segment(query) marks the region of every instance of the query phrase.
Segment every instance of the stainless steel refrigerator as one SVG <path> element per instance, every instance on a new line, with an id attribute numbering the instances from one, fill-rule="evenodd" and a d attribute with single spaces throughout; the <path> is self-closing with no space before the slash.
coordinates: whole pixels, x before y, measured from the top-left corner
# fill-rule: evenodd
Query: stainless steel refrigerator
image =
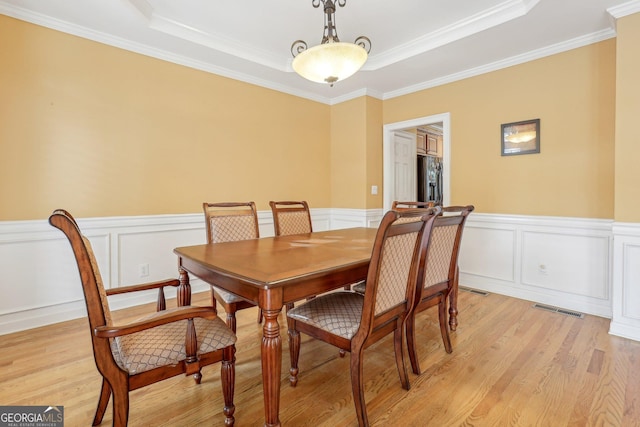
<path id="1" fill-rule="evenodd" d="M 417 193 L 417 201 L 424 202 L 433 201 L 437 205 L 442 205 L 442 164 L 441 159 L 435 156 L 427 156 L 419 155 L 417 158 Z"/>

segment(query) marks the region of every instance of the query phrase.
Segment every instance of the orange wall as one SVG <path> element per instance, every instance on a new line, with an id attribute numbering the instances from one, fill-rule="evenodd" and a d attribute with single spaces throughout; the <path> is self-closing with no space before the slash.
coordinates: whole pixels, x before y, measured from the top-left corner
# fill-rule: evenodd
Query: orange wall
<path id="1" fill-rule="evenodd" d="M 366 96 L 335 105 L 331 109 L 331 183 L 332 207 L 345 208 L 378 208 L 382 206 L 382 101 Z M 377 185 L 379 190 L 377 195 L 371 195 L 371 185 Z"/>
<path id="2" fill-rule="evenodd" d="M 331 109 L 331 160 L 332 166 L 331 173 L 332 207 L 342 208 L 357 207 L 365 207 L 366 190 L 366 97 L 361 97 L 335 105 Z"/>
<path id="3" fill-rule="evenodd" d="M 616 134 L 615 178 L 616 182 L 615 195 L 615 220 L 623 222 L 640 222 L 640 133 L 637 128 L 640 117 L 640 12 L 617 20 L 617 28 L 619 41 L 617 45 Z"/>
<path id="4" fill-rule="evenodd" d="M 382 197 L 383 191 L 383 135 L 382 131 L 383 121 L 383 101 L 373 98 L 367 97 L 367 122 L 366 126 L 367 138 L 366 142 L 367 148 L 367 180 L 366 185 L 367 197 L 366 208 L 370 209 L 382 207 L 383 203 Z M 378 195 L 371 195 L 371 186 L 378 186 Z"/>
<path id="5" fill-rule="evenodd" d="M 632 146 L 632 130 L 619 128 L 619 138 L 627 132 L 625 152 L 615 148 L 616 40 L 610 40 L 516 66 L 385 101 L 365 97 L 330 106 L 140 55 L 19 21 L 0 15 L 0 150 L 0 220 L 45 219 L 54 208 L 63 207 L 79 217 L 199 212 L 203 200 L 254 200 L 263 211 L 271 199 L 307 199 L 312 207 L 382 208 L 382 125 L 445 112 L 451 112 L 452 169 L 451 174 L 452 204 L 474 203 L 478 212 L 606 218 L 614 218 L 614 160 L 615 149 L 620 163 L 638 154 Z M 500 123 L 541 118 L 541 154 L 500 157 Z M 637 90 L 635 62 L 619 74 L 628 90 Z M 635 178 L 638 168 L 631 164 L 622 171 L 621 179 Z M 636 199 L 627 195 L 624 211 L 637 213 Z M 634 57 L 634 35 L 624 57 Z M 377 197 L 370 194 L 371 184 L 380 186 Z M 629 109 L 631 124 L 638 115 L 637 110 Z M 637 31 L 629 24 L 626 33 Z"/>
<path id="6" fill-rule="evenodd" d="M 475 204 L 477 212 L 598 218 L 613 218 L 615 89 L 615 39 L 599 43 L 464 80 L 384 101 L 384 124 L 447 112 L 451 112 L 451 199 L 453 204 Z M 536 118 L 541 118 L 541 153 L 506 157 L 500 156 L 500 124 Z"/>
<path id="7" fill-rule="evenodd" d="M 330 106 L 155 59 L 44 28 L 0 15 L 0 141 L 2 155 L 0 159 L 0 220 L 45 219 L 54 208 L 65 208 L 78 217 L 134 215 L 199 212 L 203 201 L 255 200 L 259 209 L 268 209 L 268 201 L 274 199 L 307 199 L 312 207 L 330 207 L 330 132 Z"/>

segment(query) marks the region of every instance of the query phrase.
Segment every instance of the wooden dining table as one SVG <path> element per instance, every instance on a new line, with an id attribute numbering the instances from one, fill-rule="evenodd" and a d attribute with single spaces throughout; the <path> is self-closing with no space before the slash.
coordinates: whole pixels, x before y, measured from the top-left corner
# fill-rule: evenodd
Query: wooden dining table
<path id="1" fill-rule="evenodd" d="M 285 305 L 357 282 L 366 278 L 377 228 L 351 228 L 296 235 L 264 238 L 231 242 L 180 247 L 173 250 L 179 259 L 180 285 L 178 289 L 178 305 L 189 305 L 191 293 L 188 272 L 208 283 L 224 289 L 258 305 L 262 311 L 264 319 L 261 349 L 265 420 L 264 426 L 280 426 L 279 413 L 282 354 L 282 343 L 278 316 Z"/>

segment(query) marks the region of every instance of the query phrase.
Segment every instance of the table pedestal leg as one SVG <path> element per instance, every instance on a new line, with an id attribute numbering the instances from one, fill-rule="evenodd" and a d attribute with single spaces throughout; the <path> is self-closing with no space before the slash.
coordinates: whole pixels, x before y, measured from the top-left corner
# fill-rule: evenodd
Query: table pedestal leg
<path id="1" fill-rule="evenodd" d="M 270 310 L 262 309 L 264 319 L 262 345 L 261 343 L 263 385 L 265 412 L 265 427 L 275 427 L 280 426 L 279 414 L 280 384 L 282 352 L 282 345 L 280 333 L 280 328 L 277 319 L 281 309 L 277 310 Z"/>

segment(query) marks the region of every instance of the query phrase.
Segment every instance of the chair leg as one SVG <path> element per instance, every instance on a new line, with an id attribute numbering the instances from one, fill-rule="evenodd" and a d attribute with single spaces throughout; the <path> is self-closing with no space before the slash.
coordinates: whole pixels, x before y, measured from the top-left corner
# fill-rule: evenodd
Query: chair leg
<path id="1" fill-rule="evenodd" d="M 360 427 L 368 426 L 368 419 L 365 402 L 364 393 L 363 370 L 363 348 L 359 348 L 351 351 L 351 358 L 350 365 L 352 390 L 358 421 Z"/>
<path id="2" fill-rule="evenodd" d="M 97 407 L 96 411 L 92 425 L 95 426 L 101 424 L 104 415 L 106 410 L 107 405 L 111 395 L 111 388 L 109 384 L 103 376 L 101 390 Z"/>
<path id="3" fill-rule="evenodd" d="M 447 353 L 452 353 L 452 347 L 449 332 L 447 325 L 446 306 L 446 300 L 447 302 L 446 294 L 440 297 L 438 305 L 439 322 L 441 334 L 443 341 L 444 346 Z"/>
<path id="4" fill-rule="evenodd" d="M 457 306 L 458 294 L 459 287 L 458 286 L 459 273 L 459 269 L 457 266 L 454 279 L 454 283 L 449 294 L 449 301 L 450 305 L 449 310 L 449 325 L 451 331 L 456 331 L 458 324 L 457 318 L 458 314 Z"/>
<path id="5" fill-rule="evenodd" d="M 258 309 L 258 314 L 257 323 L 261 324 L 263 320 L 263 316 L 262 311 L 259 307 Z"/>
<path id="6" fill-rule="evenodd" d="M 408 390 L 410 389 L 410 384 L 408 376 L 404 357 L 403 344 L 404 341 L 403 336 L 403 329 L 400 324 L 394 331 L 394 348 L 396 363 L 397 368 L 400 379 L 401 384 L 403 389 Z"/>
<path id="7" fill-rule="evenodd" d="M 408 352 L 413 373 L 420 376 L 421 370 L 417 354 L 415 342 L 415 312 L 411 312 L 407 319 L 406 324 L 406 332 L 407 344 Z"/>
<path id="8" fill-rule="evenodd" d="M 235 409 L 234 400 L 235 374 L 235 346 L 230 346 L 223 349 L 223 358 L 221 366 L 221 381 L 224 400 L 224 405 L 223 412 L 225 416 L 225 426 L 233 426 L 235 421 L 234 416 Z"/>
<path id="9" fill-rule="evenodd" d="M 217 313 L 217 302 L 215 296 L 215 292 L 213 288 L 214 287 L 210 287 L 211 301 L 211 305 L 216 313 Z"/>
<path id="10" fill-rule="evenodd" d="M 126 427 L 128 423 L 129 407 L 129 393 L 126 375 L 120 375 L 115 378 L 113 378 L 110 384 L 113 395 L 113 427 Z"/>
<path id="11" fill-rule="evenodd" d="M 294 387 L 297 385 L 299 369 L 298 370 L 298 365 L 300 350 L 300 334 L 295 328 L 295 321 L 289 319 L 288 340 L 289 344 L 290 358 L 290 379 L 289 377 L 290 386 Z"/>
<path id="12" fill-rule="evenodd" d="M 234 309 L 229 309 L 226 315 L 226 322 L 228 326 L 233 332 L 235 335 L 236 331 L 236 313 Z"/>

